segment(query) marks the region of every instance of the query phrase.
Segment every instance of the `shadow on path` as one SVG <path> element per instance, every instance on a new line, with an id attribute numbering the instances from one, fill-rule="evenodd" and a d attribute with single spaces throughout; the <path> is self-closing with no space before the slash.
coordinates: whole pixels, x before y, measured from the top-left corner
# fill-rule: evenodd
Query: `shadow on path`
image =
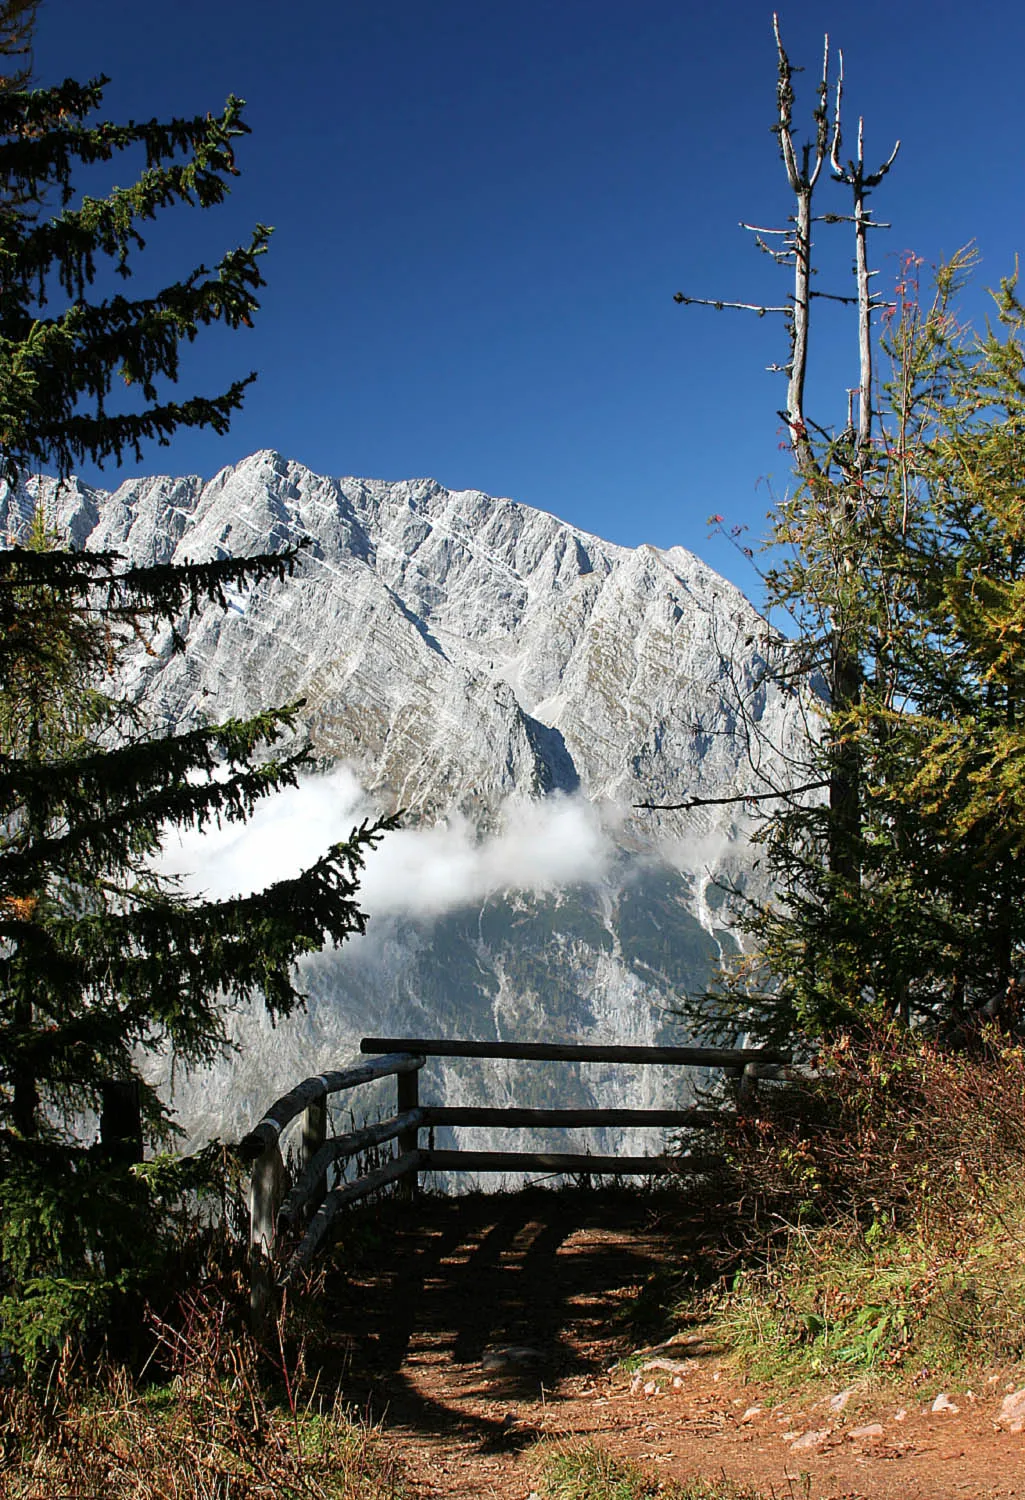
<path id="1" fill-rule="evenodd" d="M 323 1304 L 333 1343 L 344 1356 L 343 1388 L 372 1418 L 392 1428 L 459 1436 L 485 1446 L 516 1442 L 501 1407 L 515 1401 L 558 1401 L 560 1381 L 601 1371 L 616 1358 L 620 1339 L 639 1336 L 630 1321 L 642 1289 L 654 1274 L 679 1264 L 679 1230 L 670 1226 L 656 1196 L 619 1191 L 527 1190 L 514 1194 L 421 1199 L 413 1206 L 390 1201 L 351 1221 L 326 1282 Z"/>

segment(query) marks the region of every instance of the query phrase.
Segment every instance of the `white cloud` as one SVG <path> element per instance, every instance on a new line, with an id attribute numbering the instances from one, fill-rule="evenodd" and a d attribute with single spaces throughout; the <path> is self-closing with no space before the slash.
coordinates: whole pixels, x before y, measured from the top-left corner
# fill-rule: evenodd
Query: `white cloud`
<path id="1" fill-rule="evenodd" d="M 455 817 L 429 827 L 402 828 L 385 836 L 377 850 L 368 854 L 360 888 L 360 903 L 370 915 L 438 916 L 509 889 L 543 892 L 582 882 L 600 881 L 615 850 L 596 808 L 581 797 L 555 795 L 539 801 L 508 801 L 504 807 L 497 832 L 480 839 L 469 820 Z M 261 803 L 248 824 L 168 836 L 160 868 L 182 877 L 185 889 L 215 898 L 244 894 L 293 875 L 314 862 L 332 842 L 346 838 L 354 825 L 373 812 L 369 800 L 351 770 L 339 767 L 327 775 L 310 777 Z"/>
<path id="2" fill-rule="evenodd" d="M 593 806 L 580 797 L 553 796 L 542 801 L 506 803 L 498 833 L 478 840 L 470 822 L 458 818 L 427 828 L 401 830 L 387 837 L 368 863 L 363 890 L 368 911 L 384 914 L 435 915 L 481 901 L 491 895 L 509 889 L 539 892 L 602 879 L 613 849 Z"/>

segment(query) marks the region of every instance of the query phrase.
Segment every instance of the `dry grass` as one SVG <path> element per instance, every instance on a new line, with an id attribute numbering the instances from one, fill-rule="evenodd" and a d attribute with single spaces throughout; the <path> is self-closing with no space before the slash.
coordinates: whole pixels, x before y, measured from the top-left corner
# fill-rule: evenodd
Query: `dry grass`
<path id="1" fill-rule="evenodd" d="M 169 1378 L 148 1386 L 133 1380 L 122 1368 L 81 1376 L 71 1351 L 66 1349 L 43 1387 L 0 1390 L 0 1493 L 12 1500 L 252 1500 L 396 1500 L 405 1493 L 397 1468 L 382 1457 L 373 1432 L 351 1417 L 337 1396 L 325 1397 L 301 1376 L 301 1360 L 289 1371 L 279 1351 L 269 1354 L 244 1334 L 233 1331 L 224 1309 L 196 1298 L 182 1327 L 157 1326 L 158 1346 Z"/>

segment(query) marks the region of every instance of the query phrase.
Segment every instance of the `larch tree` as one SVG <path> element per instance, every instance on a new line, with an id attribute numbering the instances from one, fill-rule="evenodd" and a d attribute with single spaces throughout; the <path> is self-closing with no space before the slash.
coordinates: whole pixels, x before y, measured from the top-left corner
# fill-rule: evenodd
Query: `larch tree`
<path id="1" fill-rule="evenodd" d="M 295 960 L 364 928 L 356 893 L 362 857 L 389 822 L 365 823 L 300 875 L 243 898 L 194 900 L 155 870 L 154 859 L 168 830 L 246 819 L 260 799 L 296 781 L 307 756 L 273 749 L 297 724 L 298 704 L 272 708 L 255 717 L 164 736 L 148 731 L 143 710 L 118 697 L 116 671 L 127 643 L 156 624 L 173 624 L 232 587 L 253 587 L 294 570 L 296 552 L 174 566 L 132 567 L 115 553 L 71 551 L 39 518 L 0 552 L 0 1342 L 30 1362 L 70 1331 L 95 1330 L 159 1260 L 163 1222 L 158 1204 L 131 1168 L 140 1144 L 116 1117 L 118 1100 L 132 1096 L 146 1141 L 166 1141 L 173 1126 L 167 1105 L 141 1076 L 139 1057 L 157 1049 L 186 1064 L 210 1060 L 225 1046 L 224 1012 L 230 1004 L 256 997 L 277 1017 L 299 1006 Z M 106 79 L 32 90 L 24 76 L 9 76 L 0 94 L 0 461 L 11 486 L 40 466 L 66 477 L 75 463 L 115 461 L 192 424 L 225 431 L 252 375 L 219 394 L 170 399 L 182 347 L 207 326 L 245 327 L 255 315 L 269 230 L 258 224 L 249 243 L 145 297 L 92 289 L 133 272 L 147 221 L 176 206 L 213 207 L 227 192 L 244 123 L 241 101 L 231 98 L 219 114 L 138 124 L 98 120 Z M 76 197 L 76 172 L 126 154 L 144 159 L 137 180 L 102 197 Z M 0 8 L 0 51 L 23 47 L 35 7 L 10 0 Z M 86 1123 L 106 1116 L 100 1142 Z"/>

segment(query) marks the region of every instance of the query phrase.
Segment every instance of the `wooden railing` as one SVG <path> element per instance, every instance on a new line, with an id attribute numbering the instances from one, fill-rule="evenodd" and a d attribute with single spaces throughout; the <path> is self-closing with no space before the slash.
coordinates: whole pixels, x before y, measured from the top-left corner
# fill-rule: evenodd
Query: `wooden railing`
<path id="1" fill-rule="evenodd" d="M 707 1127 L 722 1120 L 724 1112 L 697 1108 L 665 1109 L 557 1109 L 432 1106 L 419 1099 L 419 1072 L 429 1056 L 547 1062 L 650 1064 L 721 1069 L 731 1079 L 736 1099 L 748 1098 L 761 1077 L 786 1077 L 791 1059 L 788 1053 L 759 1049 L 592 1045 L 464 1041 L 411 1038 L 363 1038 L 360 1053 L 373 1055 L 337 1071 L 309 1077 L 275 1102 L 237 1148 L 242 1159 L 252 1165 L 250 1192 L 250 1254 L 253 1317 L 264 1320 L 277 1283 L 285 1283 L 316 1256 L 341 1208 L 394 1182 L 408 1199 L 416 1195 L 419 1174 L 426 1171 L 531 1172 L 613 1175 L 697 1174 L 710 1168 L 713 1158 L 680 1155 L 632 1156 L 560 1152 L 421 1149 L 420 1130 L 443 1126 L 566 1128 L 622 1126 Z M 328 1097 L 389 1076 L 397 1077 L 396 1113 L 382 1122 L 327 1139 Z M 328 1189 L 328 1173 L 337 1163 L 396 1139 L 396 1155 L 357 1179 Z M 298 1178 L 290 1184 L 281 1150 L 281 1135 L 301 1115 Z M 291 1251 L 283 1265 L 279 1250 L 287 1241 Z"/>

